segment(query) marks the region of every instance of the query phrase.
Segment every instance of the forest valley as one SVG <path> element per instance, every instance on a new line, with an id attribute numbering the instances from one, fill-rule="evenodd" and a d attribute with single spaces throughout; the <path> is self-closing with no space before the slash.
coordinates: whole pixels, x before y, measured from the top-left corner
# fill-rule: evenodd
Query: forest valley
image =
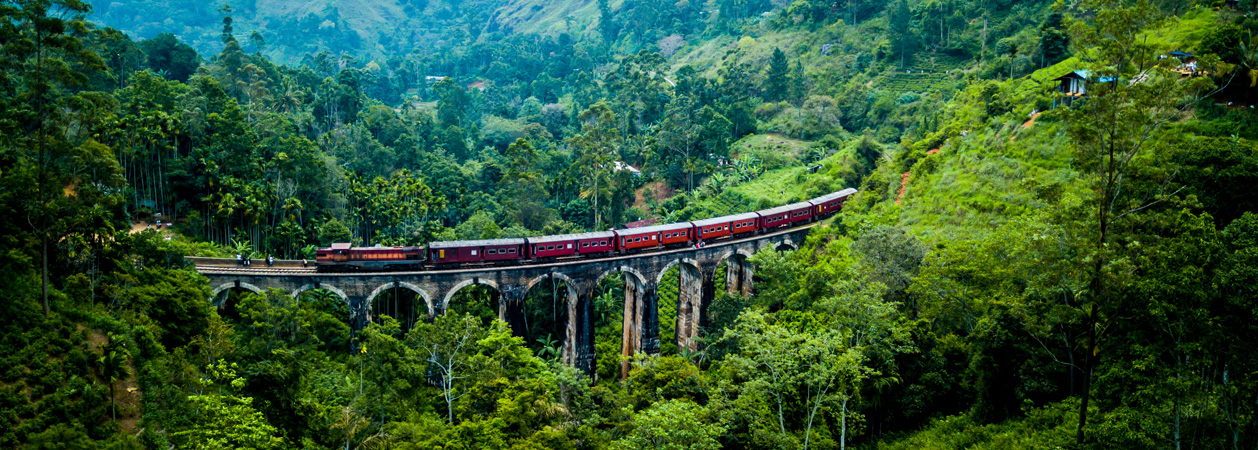
<path id="1" fill-rule="evenodd" d="M 26 449 L 333 449 L 629 449 L 1258 448 L 1258 114 L 1258 22 L 1253 1 L 1045 0 L 627 1 L 376 0 L 318 8 L 286 2 L 0 0 L 0 274 L 0 447 Z M 381 294 L 374 323 L 352 331 L 346 303 L 330 292 L 228 292 L 211 304 L 209 286 L 183 256 L 305 257 L 333 242 L 392 245 L 603 230 L 643 219 L 686 221 L 797 201 L 848 187 L 860 188 L 841 213 L 814 229 L 799 250 L 755 255 L 755 295 L 716 293 L 696 352 L 676 346 L 677 268 L 659 283 L 662 354 L 634 356 L 627 379 L 619 376 L 624 279 L 608 276 L 595 295 L 597 368 L 588 375 L 560 363 L 563 282 L 542 282 L 526 296 L 529 329 L 515 334 L 495 316 L 496 292 L 482 285 L 461 290 L 438 318 L 408 291 Z M 1058 78 L 1073 72 L 1087 90 L 1066 96 Z"/>

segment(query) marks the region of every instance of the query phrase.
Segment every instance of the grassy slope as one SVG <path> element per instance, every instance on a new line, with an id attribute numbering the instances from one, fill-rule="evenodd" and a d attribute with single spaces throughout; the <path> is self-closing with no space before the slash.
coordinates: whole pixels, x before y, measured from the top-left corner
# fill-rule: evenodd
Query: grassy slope
<path id="1" fill-rule="evenodd" d="M 1051 85 L 1051 79 L 1082 66 L 1077 59 L 1071 58 L 1056 65 L 1040 70 L 1025 78 L 1003 83 L 1011 92 L 1007 101 L 1014 106 L 1010 114 L 990 119 L 976 128 L 972 122 L 959 127 L 970 131 L 966 137 L 954 136 L 944 143 L 939 154 L 927 157 L 914 168 L 926 174 L 914 174 L 910 179 L 901 206 L 886 201 L 875 205 L 870 211 L 886 220 L 911 229 L 927 240 L 943 239 L 947 236 L 980 236 L 1007 220 L 1044 205 L 1034 194 L 1036 187 L 1056 185 L 1069 186 L 1077 180 L 1069 147 L 1059 144 L 1066 139 L 1058 111 L 1042 114 L 1031 128 L 1023 127 L 1036 99 Z M 1216 16 L 1211 10 L 1195 10 L 1148 33 L 1151 42 L 1162 51 L 1193 48 L 1215 22 Z M 958 99 L 971 105 L 949 105 L 960 117 L 965 115 L 964 109 L 979 107 L 977 98 L 963 97 Z M 899 189 L 899 177 L 884 173 L 887 191 Z"/>
<path id="2" fill-rule="evenodd" d="M 595 31 L 599 14 L 596 0 L 556 0 L 552 1 L 534 0 L 512 0 L 495 11 L 495 19 L 499 23 L 510 27 L 517 33 L 553 34 L 561 32 Z M 571 30 L 567 23 L 569 17 L 572 21 Z M 613 8 L 619 3 L 614 1 L 610 3 Z"/>

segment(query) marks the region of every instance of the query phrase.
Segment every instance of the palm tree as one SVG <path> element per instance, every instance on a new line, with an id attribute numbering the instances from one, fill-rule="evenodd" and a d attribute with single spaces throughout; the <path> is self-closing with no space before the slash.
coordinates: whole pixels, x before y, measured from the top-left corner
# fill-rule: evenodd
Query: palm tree
<path id="1" fill-rule="evenodd" d="M 112 418 L 116 423 L 115 384 L 120 381 L 130 377 L 130 368 L 127 364 L 130 355 L 125 346 L 117 337 L 110 334 L 110 344 L 105 348 L 103 353 L 98 359 L 99 368 L 101 377 L 108 380 L 110 396 Z"/>
<path id="2" fill-rule="evenodd" d="M 1250 81 L 1249 88 L 1258 87 L 1258 41 L 1250 30 L 1247 37 L 1240 44 L 1241 54 L 1240 67 L 1244 70 Z M 1247 91 L 1246 96 L 1247 103 L 1249 103 L 1249 91 Z"/>

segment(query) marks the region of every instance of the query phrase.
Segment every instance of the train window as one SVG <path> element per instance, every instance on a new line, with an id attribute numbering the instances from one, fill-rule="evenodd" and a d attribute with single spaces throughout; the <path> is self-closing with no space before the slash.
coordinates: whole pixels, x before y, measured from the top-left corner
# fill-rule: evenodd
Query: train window
<path id="1" fill-rule="evenodd" d="M 566 247 L 566 248 L 570 249 L 573 248 L 573 244 L 569 243 L 568 243 Z"/>
<path id="2" fill-rule="evenodd" d="M 581 246 L 583 248 L 587 248 L 589 247 L 589 243 L 582 243 Z"/>
<path id="3" fill-rule="evenodd" d="M 478 252 L 477 250 L 471 250 L 470 255 L 473 256 L 477 256 Z"/>
<path id="4" fill-rule="evenodd" d="M 487 254 L 488 254 L 492 255 L 497 253 L 497 250 L 492 248 L 487 250 Z"/>
<path id="5" fill-rule="evenodd" d="M 514 248 L 510 248 L 508 251 L 509 253 L 514 254 L 516 253 L 516 249 Z"/>

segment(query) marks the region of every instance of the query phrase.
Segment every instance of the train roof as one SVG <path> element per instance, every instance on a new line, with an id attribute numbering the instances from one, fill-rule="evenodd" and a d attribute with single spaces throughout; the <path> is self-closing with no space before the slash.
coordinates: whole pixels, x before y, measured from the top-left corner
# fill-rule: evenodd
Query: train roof
<path id="1" fill-rule="evenodd" d="M 634 228 L 616 230 L 617 233 L 630 235 L 666 231 L 670 231 L 687 228 L 688 228 L 692 225 L 688 222 L 684 222 L 680 223 L 675 223 Z"/>
<path id="2" fill-rule="evenodd" d="M 526 243 L 525 239 L 519 238 L 510 238 L 506 239 L 473 240 L 459 241 L 454 241 L 434 242 L 430 243 L 428 247 L 432 249 L 457 248 L 466 247 L 492 246 L 509 245 L 523 245 Z"/>
<path id="3" fill-rule="evenodd" d="M 817 202 L 823 202 L 832 200 L 844 197 L 849 196 L 857 192 L 857 189 L 852 188 L 848 188 L 840 191 L 824 195 L 811 200 Z"/>
<path id="4" fill-rule="evenodd" d="M 610 231 L 601 231 L 599 232 L 593 232 L 569 234 L 540 236 L 527 238 L 530 243 L 540 243 L 572 240 L 585 239 L 612 238 L 614 237 L 614 233 Z"/>
<path id="5" fill-rule="evenodd" d="M 744 213 L 713 218 L 690 222 L 693 224 L 700 227 L 710 225 L 732 222 L 738 220 L 744 220 L 757 218 L 758 216 L 755 212 Z"/>
<path id="6" fill-rule="evenodd" d="M 382 246 L 356 247 L 352 246 L 352 243 L 333 243 L 329 248 L 321 248 L 318 250 L 325 250 L 329 249 L 334 250 L 349 250 L 353 251 L 374 250 L 401 250 L 405 251 L 422 250 L 423 246 Z"/>
<path id="7" fill-rule="evenodd" d="M 762 215 L 769 215 L 791 211 L 803 208 L 811 208 L 811 204 L 807 202 L 799 202 L 773 208 L 758 211 L 756 212 Z"/>

